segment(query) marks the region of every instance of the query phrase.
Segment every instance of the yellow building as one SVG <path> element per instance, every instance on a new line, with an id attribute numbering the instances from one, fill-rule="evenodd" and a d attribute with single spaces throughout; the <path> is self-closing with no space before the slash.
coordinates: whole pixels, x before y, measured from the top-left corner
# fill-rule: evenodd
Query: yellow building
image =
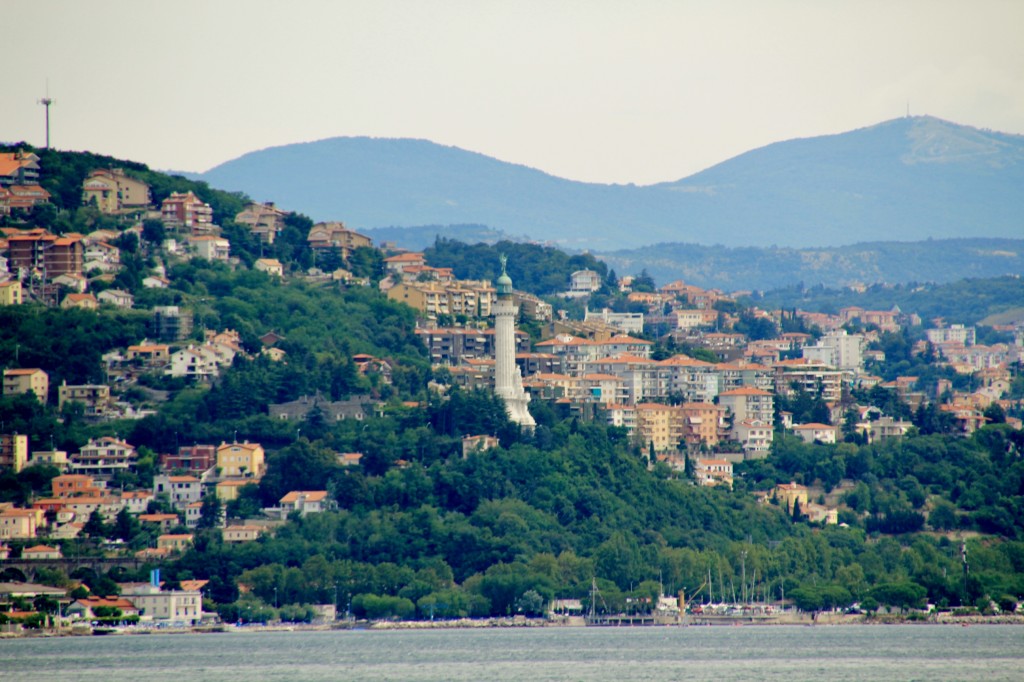
<path id="1" fill-rule="evenodd" d="M 26 394 L 31 391 L 42 405 L 47 403 L 49 385 L 47 373 L 37 368 L 26 368 L 24 369 L 8 369 L 3 371 L 3 396 Z"/>
<path id="2" fill-rule="evenodd" d="M 230 479 L 218 482 L 215 487 L 215 494 L 218 500 L 222 502 L 229 502 L 238 499 L 239 495 L 239 490 L 246 485 L 254 484 L 254 481 L 250 479 Z"/>
<path id="3" fill-rule="evenodd" d="M 83 182 L 82 200 L 85 205 L 94 204 L 103 213 L 112 214 L 122 211 L 143 209 L 149 205 L 151 200 L 150 189 L 146 183 L 126 175 L 123 169 L 95 169 Z"/>
<path id="4" fill-rule="evenodd" d="M 184 551 L 188 549 L 193 543 L 193 534 L 162 534 L 157 539 L 157 549 L 166 550 L 173 552 Z"/>
<path id="5" fill-rule="evenodd" d="M 238 477 L 260 478 L 265 470 L 265 453 L 260 444 L 240 443 L 223 443 L 218 447 L 216 455 L 216 465 L 220 476 L 225 478 Z"/>
<path id="6" fill-rule="evenodd" d="M 14 473 L 18 473 L 26 466 L 29 457 L 28 436 L 23 434 L 0 434 L 0 467 L 10 468 Z"/>
<path id="7" fill-rule="evenodd" d="M 41 520 L 42 510 L 32 509 L 8 508 L 0 512 L 0 540 L 13 539 L 27 539 L 36 537 L 36 529 L 42 525 Z"/>
<path id="8" fill-rule="evenodd" d="M 4 282 L 0 282 L 0 305 L 19 305 L 23 303 L 22 288 L 20 282 L 15 280 Z"/>
<path id="9" fill-rule="evenodd" d="M 801 509 L 806 509 L 808 504 L 808 490 L 805 486 L 792 482 L 788 484 L 778 484 L 773 490 L 772 494 L 781 506 L 791 513 L 792 513 L 794 502 L 798 502 Z"/>
<path id="10" fill-rule="evenodd" d="M 655 403 L 642 403 L 635 406 L 637 429 L 644 447 L 652 446 L 656 452 L 672 452 L 677 451 L 684 436 L 684 415 L 678 407 Z"/>

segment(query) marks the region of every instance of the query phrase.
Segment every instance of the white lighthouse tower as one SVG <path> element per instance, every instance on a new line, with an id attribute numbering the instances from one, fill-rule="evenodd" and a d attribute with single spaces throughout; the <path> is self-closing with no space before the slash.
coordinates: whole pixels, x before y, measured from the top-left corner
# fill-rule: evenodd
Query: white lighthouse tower
<path id="1" fill-rule="evenodd" d="M 502 271 L 496 282 L 497 301 L 494 307 L 496 348 L 495 353 L 495 393 L 503 399 L 510 419 L 524 428 L 532 430 L 536 424 L 528 409 L 530 397 L 523 388 L 521 374 L 515 360 L 516 343 L 515 338 L 515 321 L 518 310 L 514 302 L 512 282 L 506 271 L 507 257 L 501 256 Z"/>

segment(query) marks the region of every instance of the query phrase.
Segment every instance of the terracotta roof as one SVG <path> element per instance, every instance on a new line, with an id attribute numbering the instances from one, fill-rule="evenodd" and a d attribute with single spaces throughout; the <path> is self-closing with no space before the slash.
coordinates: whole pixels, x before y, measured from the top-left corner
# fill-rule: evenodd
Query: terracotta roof
<path id="1" fill-rule="evenodd" d="M 283 504 L 293 504 L 299 501 L 301 495 L 307 502 L 314 502 L 326 500 L 328 495 L 327 491 L 291 491 L 281 498 L 280 502 Z"/>
<path id="2" fill-rule="evenodd" d="M 773 393 L 764 390 L 751 387 L 742 387 L 740 388 L 734 389 L 720 393 L 719 396 L 755 396 L 753 395 L 762 396 L 769 396 Z"/>

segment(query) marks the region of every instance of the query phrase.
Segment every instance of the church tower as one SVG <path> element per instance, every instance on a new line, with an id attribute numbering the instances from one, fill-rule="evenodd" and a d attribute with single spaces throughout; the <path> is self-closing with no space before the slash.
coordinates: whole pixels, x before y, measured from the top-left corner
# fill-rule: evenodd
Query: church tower
<path id="1" fill-rule="evenodd" d="M 495 393 L 503 399 L 510 419 L 526 429 L 533 429 L 536 424 L 528 409 L 530 397 L 523 388 L 521 374 L 515 360 L 516 343 L 515 338 L 515 322 L 518 310 L 514 302 L 512 282 L 506 271 L 507 257 L 501 256 L 502 271 L 496 282 L 497 301 L 494 306 L 495 322 Z"/>

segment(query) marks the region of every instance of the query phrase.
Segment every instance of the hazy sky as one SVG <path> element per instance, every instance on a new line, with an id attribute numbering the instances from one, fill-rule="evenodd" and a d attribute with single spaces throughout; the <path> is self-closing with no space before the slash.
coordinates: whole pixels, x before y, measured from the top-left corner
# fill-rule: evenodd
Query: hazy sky
<path id="1" fill-rule="evenodd" d="M 254 149 L 337 136 L 415 137 L 455 146 L 576 180 L 645 184 L 678 179 L 743 152 L 776 141 L 846 131 L 904 115 L 907 109 L 974 126 L 1024 134 L 1024 0 L 736 0 L 436 1 L 90 0 L 0 0 L 0 23 L 6 63 L 0 71 L 0 140 L 44 143 L 44 109 L 37 102 L 50 84 L 52 145 L 58 149 L 87 150 L 144 162 L 155 168 L 202 171 Z"/>

